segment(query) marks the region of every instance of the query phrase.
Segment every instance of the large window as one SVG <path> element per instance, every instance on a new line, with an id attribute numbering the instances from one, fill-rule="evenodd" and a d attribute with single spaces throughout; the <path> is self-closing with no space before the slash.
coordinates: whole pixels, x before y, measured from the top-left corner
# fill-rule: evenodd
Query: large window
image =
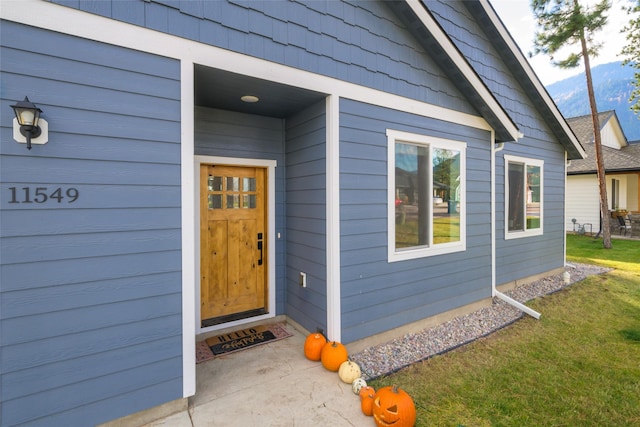
<path id="1" fill-rule="evenodd" d="M 505 155 L 505 185 L 506 229 L 505 238 L 509 239 L 513 238 L 543 234 L 543 161 L 513 156 Z"/>
<path id="2" fill-rule="evenodd" d="M 465 143 L 403 132 L 387 130 L 388 143 L 389 235 L 389 262 L 465 250 Z"/>

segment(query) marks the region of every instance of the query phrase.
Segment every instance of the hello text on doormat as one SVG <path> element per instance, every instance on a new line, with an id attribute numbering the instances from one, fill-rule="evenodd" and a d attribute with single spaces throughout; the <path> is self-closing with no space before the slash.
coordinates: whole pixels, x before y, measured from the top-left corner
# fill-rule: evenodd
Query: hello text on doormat
<path id="1" fill-rule="evenodd" d="M 232 332 L 227 334 L 223 334 L 209 338 L 200 344 L 198 351 L 198 363 L 209 359 L 209 358 L 242 350 L 258 345 L 289 337 L 291 334 L 278 324 L 263 326 L 257 326 Z M 207 357 L 209 350 L 211 355 Z"/>

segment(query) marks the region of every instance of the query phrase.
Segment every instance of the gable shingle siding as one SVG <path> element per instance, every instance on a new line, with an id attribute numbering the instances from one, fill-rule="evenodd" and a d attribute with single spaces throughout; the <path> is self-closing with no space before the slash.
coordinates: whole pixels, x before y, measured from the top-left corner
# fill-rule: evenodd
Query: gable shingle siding
<path id="1" fill-rule="evenodd" d="M 72 3 L 54 0 L 58 3 L 181 37 L 350 82 L 429 103 L 473 114 L 474 110 L 450 81 L 445 71 L 439 69 L 383 2 L 370 1 L 362 2 L 332 1 L 328 2 L 270 1 L 245 2 L 196 0 L 172 3 L 153 1 L 126 2 L 131 4 L 131 14 L 121 10 L 118 0 L 99 2 L 107 4 L 99 8 L 86 7 L 87 2 Z M 142 4 L 144 12 L 139 11 Z"/>

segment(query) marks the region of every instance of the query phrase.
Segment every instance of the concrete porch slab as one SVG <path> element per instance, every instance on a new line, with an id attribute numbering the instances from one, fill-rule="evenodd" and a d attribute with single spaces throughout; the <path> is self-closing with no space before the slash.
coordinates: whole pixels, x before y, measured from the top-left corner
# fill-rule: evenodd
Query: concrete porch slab
<path id="1" fill-rule="evenodd" d="M 221 356 L 196 366 L 196 395 L 189 399 L 189 410 L 150 423 L 146 427 L 175 426 L 181 427 L 230 426 L 248 427 L 255 426 L 316 426 L 320 425 L 351 426 L 373 425 L 373 419 L 361 413 L 359 397 L 352 392 L 351 386 L 342 382 L 336 373 L 326 370 L 320 363 L 307 360 L 302 352 L 306 333 L 296 330 L 290 323 L 285 328 L 294 335 L 285 339 L 228 355 Z"/>

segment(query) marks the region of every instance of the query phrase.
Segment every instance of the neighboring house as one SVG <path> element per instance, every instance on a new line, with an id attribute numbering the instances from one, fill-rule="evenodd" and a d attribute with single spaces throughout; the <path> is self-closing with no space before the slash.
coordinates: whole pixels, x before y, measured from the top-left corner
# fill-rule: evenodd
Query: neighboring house
<path id="1" fill-rule="evenodd" d="M 607 111 L 598 114 L 601 133 L 602 148 L 606 180 L 609 210 L 624 210 L 637 213 L 640 209 L 639 205 L 640 195 L 640 144 L 629 144 L 620 125 L 615 111 Z M 577 224 L 590 224 L 594 233 L 600 232 L 600 201 L 592 120 L 590 115 L 566 119 L 587 153 L 587 157 L 583 159 L 572 160 L 567 168 L 566 225 L 568 231 L 574 231 L 574 225 L 571 220 L 575 219 Z M 586 232 L 590 231 L 587 225 Z"/>
<path id="2" fill-rule="evenodd" d="M 584 151 L 488 1 L 255 1 L 24 1 L 3 1 L 1 27 L 1 235 L 1 425 L 78 425 L 103 422 L 160 405 L 182 402 L 195 393 L 195 342 L 198 334 L 279 316 L 312 331 L 319 327 L 354 349 L 421 326 L 430 319 L 489 305 L 501 286 L 560 270 L 565 263 L 565 159 L 581 159 Z M 26 96 L 40 108 L 48 126 L 27 151 L 9 108 Z M 299 286 L 300 272 L 306 273 L 306 286 Z"/>

